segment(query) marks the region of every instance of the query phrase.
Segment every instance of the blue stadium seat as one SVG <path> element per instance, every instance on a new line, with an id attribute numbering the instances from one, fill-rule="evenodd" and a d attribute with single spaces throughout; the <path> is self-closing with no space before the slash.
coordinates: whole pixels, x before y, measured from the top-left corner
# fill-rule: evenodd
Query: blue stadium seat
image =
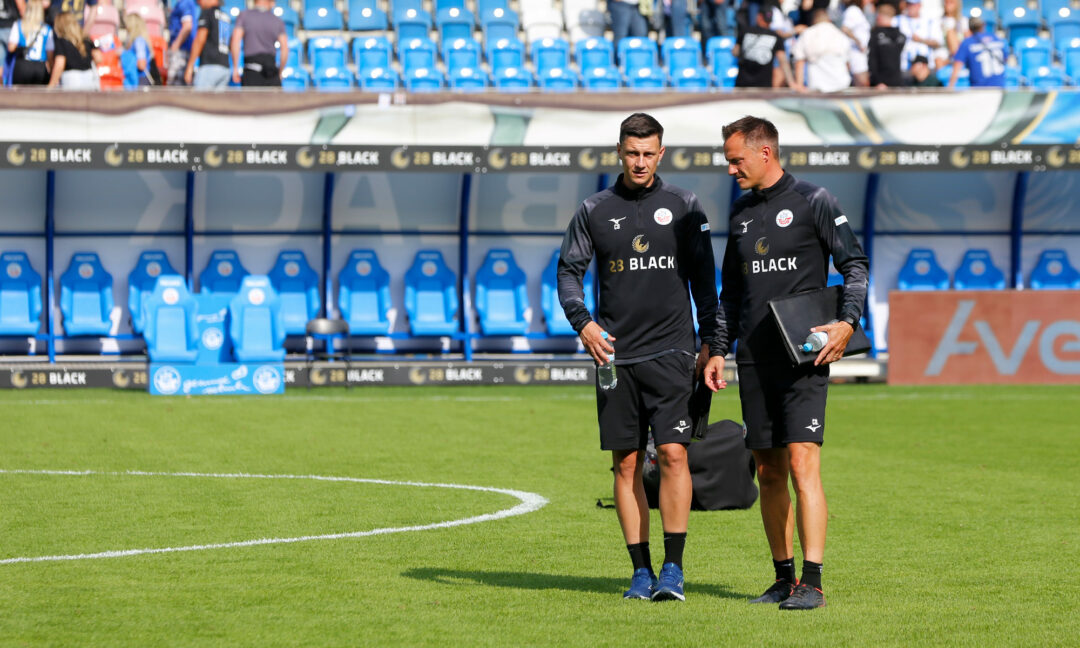
<path id="1" fill-rule="evenodd" d="M 1026 0 L 1001 0 L 999 7 L 1002 27 L 1007 31 L 1007 40 L 1015 52 L 1019 44 L 1027 39 L 1037 37 L 1041 23 L 1040 15 L 1026 7 Z M 1016 5 L 1010 7 L 1010 2 Z"/>
<path id="2" fill-rule="evenodd" d="M 345 27 L 342 14 L 335 6 L 334 0 L 306 0 L 304 10 L 303 25 L 306 30 L 341 30 Z"/>
<path id="3" fill-rule="evenodd" d="M 414 38 L 403 42 L 399 41 L 398 46 L 398 57 L 401 62 L 403 72 L 408 78 L 410 71 L 424 69 L 435 70 L 437 59 L 437 50 L 434 42 L 427 38 Z"/>
<path id="4" fill-rule="evenodd" d="M 205 268 L 199 276 L 200 293 L 237 293 L 240 289 L 243 278 L 249 274 L 240 261 L 236 252 L 232 250 L 215 250 L 211 255 Z"/>
<path id="5" fill-rule="evenodd" d="M 568 68 L 570 63 L 569 52 L 569 45 L 566 40 L 559 38 L 546 38 L 532 42 L 531 47 L 531 58 L 538 74 L 542 76 L 547 70 Z"/>
<path id="6" fill-rule="evenodd" d="M 713 74 L 719 77 L 725 74 L 728 68 L 733 66 L 737 66 L 737 60 L 732 51 L 735 44 L 734 39 L 728 36 L 716 36 L 709 39 L 706 44 L 706 57 L 709 69 Z"/>
<path id="7" fill-rule="evenodd" d="M 504 67 L 496 70 L 493 74 L 493 81 L 495 86 L 499 91 L 508 92 L 528 92 L 533 86 L 533 76 L 531 72 L 523 67 Z"/>
<path id="8" fill-rule="evenodd" d="M 298 13 L 290 7 L 284 7 L 278 6 L 273 9 L 273 14 L 282 20 L 285 25 L 287 37 L 291 40 L 295 37 L 295 33 L 300 23 L 300 18 Z"/>
<path id="9" fill-rule="evenodd" d="M 610 41 L 602 37 L 591 37 L 578 41 L 575 45 L 575 54 L 577 62 L 584 76 L 591 70 L 595 68 L 609 68 L 614 66 L 614 48 Z"/>
<path id="10" fill-rule="evenodd" d="M 549 263 L 543 272 L 541 280 L 541 306 L 545 320 L 547 331 L 550 335 L 577 335 L 567 319 L 558 298 L 557 277 L 557 268 L 560 252 L 557 248 L 553 253 Z M 587 271 L 583 279 L 583 284 L 586 308 L 591 312 L 595 312 L 595 288 L 592 273 Z"/>
<path id="11" fill-rule="evenodd" d="M 936 256 L 931 249 L 911 249 L 904 265 L 901 269 L 898 276 L 898 290 L 945 290 L 949 288 L 949 275 L 937 262 Z"/>
<path id="12" fill-rule="evenodd" d="M 638 69 L 656 67 L 659 63 L 659 56 L 656 42 L 650 38 L 627 37 L 620 40 L 617 46 L 617 50 L 619 66 L 628 77 L 632 77 Z"/>
<path id="13" fill-rule="evenodd" d="M 668 73 L 674 77 L 680 71 L 684 69 L 701 67 L 701 45 L 692 38 L 676 38 L 665 38 L 662 48 L 664 63 Z"/>
<path id="14" fill-rule="evenodd" d="M 1040 7 L 1042 12 L 1042 16 L 1048 24 L 1052 26 L 1055 20 L 1061 17 L 1067 17 L 1072 13 L 1071 0 L 1040 0 Z"/>
<path id="15" fill-rule="evenodd" d="M 280 300 L 272 287 L 269 277 L 262 275 L 249 275 L 244 278 L 238 293 L 229 303 L 230 322 L 229 333 L 236 359 L 240 362 L 259 362 L 282 361 L 286 355 L 283 345 L 286 335 L 282 317 Z"/>
<path id="16" fill-rule="evenodd" d="M 487 41 L 487 50 L 486 54 L 493 73 L 497 74 L 499 70 L 506 68 L 519 68 L 524 67 L 524 45 L 517 39 L 502 38 L 495 41 Z"/>
<path id="17" fill-rule="evenodd" d="M 313 76 L 313 81 L 315 88 L 321 91 L 349 91 L 352 87 L 352 76 L 345 67 L 331 67 L 329 68 L 321 68 L 316 71 Z"/>
<path id="18" fill-rule="evenodd" d="M 158 277 L 166 274 L 173 275 L 178 274 L 171 265 L 165 252 L 158 250 L 146 250 L 140 256 L 136 265 L 128 277 L 128 309 L 133 331 L 140 334 L 144 327 L 145 315 L 143 306 L 145 299 L 153 292 L 155 283 Z"/>
<path id="19" fill-rule="evenodd" d="M 458 39 L 465 39 L 472 40 L 475 23 L 475 18 L 471 12 L 464 8 L 452 7 L 439 10 L 436 17 L 436 23 L 440 36 L 440 42 L 444 43 Z"/>
<path id="20" fill-rule="evenodd" d="M 315 78 L 319 77 L 322 70 L 331 69 L 341 69 L 345 68 L 347 57 L 347 48 L 344 39 L 340 37 L 321 36 L 309 39 L 307 43 L 308 59 L 313 68 Z"/>
<path id="21" fill-rule="evenodd" d="M 538 75 L 538 83 L 540 88 L 546 92 L 575 92 L 579 86 L 578 74 L 569 68 L 550 68 Z"/>
<path id="22" fill-rule="evenodd" d="M 671 79 L 672 86 L 678 90 L 684 92 L 706 92 L 712 87 L 711 76 L 704 68 L 685 67 L 672 74 Z"/>
<path id="23" fill-rule="evenodd" d="M 457 278 L 454 272 L 447 267 L 440 252 L 435 250 L 419 250 L 413 263 L 405 275 L 405 306 L 408 316 L 411 330 L 414 335 L 452 335 L 457 329 L 458 299 L 456 289 Z"/>
<path id="24" fill-rule="evenodd" d="M 357 80 L 362 90 L 372 92 L 391 92 L 397 89 L 399 85 L 399 78 L 397 72 L 391 68 L 380 68 L 370 68 L 358 71 L 357 76 Z"/>
<path id="25" fill-rule="evenodd" d="M 348 19 L 347 23 L 349 31 L 372 31 L 385 32 L 388 28 L 388 17 L 385 11 L 379 8 L 376 0 L 349 0 L 348 7 Z"/>
<path id="26" fill-rule="evenodd" d="M 308 320 L 316 318 L 320 310 L 319 275 L 309 264 L 303 252 L 298 250 L 283 250 L 279 254 L 275 264 L 268 274 L 272 285 L 280 300 L 283 324 L 287 335 L 305 335 Z"/>
<path id="27" fill-rule="evenodd" d="M 294 66 L 291 64 L 283 70 L 281 75 L 282 87 L 283 91 L 305 91 L 310 83 L 310 77 L 304 68 L 298 65 Z"/>
<path id="28" fill-rule="evenodd" d="M 484 42 L 488 44 L 503 39 L 517 39 L 517 32 L 519 24 L 519 18 L 515 12 L 507 8 L 496 7 L 486 10 L 482 10 L 478 17 L 483 30 Z"/>
<path id="29" fill-rule="evenodd" d="M 70 336 L 87 335 L 108 335 L 111 328 L 110 314 L 114 306 L 112 276 L 104 270 L 96 253 L 88 252 L 74 253 L 67 269 L 60 278 L 61 292 L 61 309 L 65 334 Z"/>
<path id="30" fill-rule="evenodd" d="M 444 81 L 442 73 L 434 68 L 419 68 L 408 71 L 405 75 L 404 82 L 406 89 L 410 92 L 436 92 L 441 91 L 444 87 Z"/>
<path id="31" fill-rule="evenodd" d="M 352 45 L 353 58 L 359 72 L 375 68 L 387 69 L 391 67 L 393 59 L 393 51 L 389 40 L 384 36 L 370 36 L 353 38 Z"/>
<path id="32" fill-rule="evenodd" d="M 1021 73 L 1020 68 L 1016 65 L 1006 63 L 1005 70 L 1005 88 L 1016 88 L 1020 87 L 1023 75 Z M 942 83 L 947 84 L 947 80 Z"/>
<path id="33" fill-rule="evenodd" d="M 385 335 L 389 332 L 392 322 L 388 319 L 391 306 L 390 281 L 389 274 L 381 265 L 374 250 L 358 249 L 351 253 L 344 267 L 339 274 L 338 307 L 341 314 L 348 324 L 351 335 Z"/>
<path id="34" fill-rule="evenodd" d="M 392 23 L 396 24 L 399 17 L 404 16 L 410 10 L 423 11 L 423 0 L 391 0 L 391 13 Z"/>
<path id="35" fill-rule="evenodd" d="M 465 0 L 435 0 L 434 5 L 437 13 L 445 9 L 456 8 L 462 9 L 466 8 Z"/>
<path id="36" fill-rule="evenodd" d="M 246 9 L 246 5 L 245 0 L 223 0 L 221 3 L 221 8 L 229 14 L 234 24 L 236 19 L 242 11 Z"/>
<path id="37" fill-rule="evenodd" d="M 1003 272 L 995 266 L 989 251 L 982 249 L 972 249 L 965 253 L 959 266 L 954 274 L 953 283 L 954 288 L 958 290 L 1000 290 L 1005 288 L 1005 278 Z"/>
<path id="38" fill-rule="evenodd" d="M 298 39 L 290 39 L 288 46 L 288 66 L 301 66 L 303 61 L 303 49 L 302 45 Z"/>
<path id="39" fill-rule="evenodd" d="M 517 264 L 510 249 L 491 249 L 487 254 L 483 263 L 477 271 L 475 277 L 476 292 L 475 297 L 475 304 L 482 333 L 486 335 L 523 335 L 527 332 L 529 325 L 526 315 L 529 308 L 526 275 Z"/>
<path id="40" fill-rule="evenodd" d="M 1047 89 L 1054 89 L 1062 87 L 1066 83 L 1065 73 L 1063 69 L 1055 65 L 1039 67 L 1028 77 L 1028 83 L 1032 88 Z"/>
<path id="41" fill-rule="evenodd" d="M 1029 78 L 1041 67 L 1048 67 L 1053 61 L 1053 49 L 1051 41 L 1041 38 L 1029 38 L 1018 44 L 1016 55 L 1020 65 L 1021 74 Z"/>
<path id="42" fill-rule="evenodd" d="M 490 12 L 495 9 L 500 8 L 505 10 L 509 10 L 509 5 L 508 0 L 477 0 L 477 12 L 481 15 Z"/>
<path id="43" fill-rule="evenodd" d="M 198 306 L 196 299 L 188 290 L 184 278 L 177 274 L 161 274 L 154 282 L 154 288 L 145 301 L 146 321 L 144 335 L 150 360 L 154 362 L 179 362 L 194 363 L 199 353 Z"/>
<path id="44" fill-rule="evenodd" d="M 586 90 L 593 92 L 617 92 L 622 86 L 621 74 L 614 66 L 607 67 L 595 67 L 583 72 L 582 80 Z"/>
<path id="45" fill-rule="evenodd" d="M 1080 289 L 1080 272 L 1072 266 L 1065 250 L 1061 249 L 1047 249 L 1042 252 L 1035 267 L 1032 271 L 1029 280 L 1030 287 L 1037 290 L 1056 289 Z"/>
<path id="46" fill-rule="evenodd" d="M 399 14 L 395 14 L 395 28 L 397 32 L 399 43 L 415 39 L 429 39 L 432 26 L 432 19 L 429 13 L 425 11 L 416 9 L 409 9 Z"/>
<path id="47" fill-rule="evenodd" d="M 463 92 L 476 92 L 486 90 L 489 86 L 488 74 L 482 69 L 478 67 L 460 67 L 452 69 L 448 72 L 447 80 L 451 89 Z"/>
<path id="48" fill-rule="evenodd" d="M 1059 15 L 1048 22 L 1052 36 L 1055 49 L 1060 54 L 1076 39 L 1080 39 L 1080 11 L 1075 11 L 1068 8 L 1064 8 Z"/>
<path id="49" fill-rule="evenodd" d="M 453 71 L 464 68 L 477 69 L 481 64 L 481 52 L 479 44 L 471 38 L 459 38 L 452 41 L 443 41 L 442 55 L 448 71 L 452 75 Z"/>
<path id="50" fill-rule="evenodd" d="M 43 306 L 41 277 L 32 267 L 25 253 L 20 251 L 11 251 L 0 254 L 0 335 L 10 336 L 17 335 L 34 335 L 40 330 L 41 324 L 40 318 Z"/>
<path id="51" fill-rule="evenodd" d="M 632 90 L 651 92 L 662 92 L 667 86 L 667 78 L 663 69 L 657 66 L 651 67 L 640 67 L 627 74 L 627 84 Z"/>

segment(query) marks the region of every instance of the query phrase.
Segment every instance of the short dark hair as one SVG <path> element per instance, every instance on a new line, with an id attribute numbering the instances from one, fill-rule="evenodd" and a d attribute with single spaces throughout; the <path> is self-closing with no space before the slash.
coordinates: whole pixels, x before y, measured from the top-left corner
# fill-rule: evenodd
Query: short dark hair
<path id="1" fill-rule="evenodd" d="M 733 122 L 726 125 L 722 128 L 722 135 L 725 141 L 737 133 L 743 135 L 745 142 L 749 145 L 759 147 L 767 144 L 772 148 L 774 156 L 779 156 L 779 139 L 778 132 L 774 124 L 766 119 L 747 115 Z"/>
<path id="2" fill-rule="evenodd" d="M 620 128 L 619 143 L 624 143 L 627 137 L 646 138 L 656 135 L 662 145 L 663 134 L 664 130 L 661 124 L 653 117 L 645 113 L 634 113 L 628 117 L 621 123 Z"/>

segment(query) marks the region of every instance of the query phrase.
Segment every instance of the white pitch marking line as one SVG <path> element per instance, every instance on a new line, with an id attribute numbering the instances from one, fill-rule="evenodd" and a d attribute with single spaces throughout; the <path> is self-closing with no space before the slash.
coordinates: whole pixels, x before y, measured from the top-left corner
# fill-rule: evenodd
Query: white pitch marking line
<path id="1" fill-rule="evenodd" d="M 512 496 L 520 501 L 519 505 L 492 513 L 454 520 L 421 525 L 379 528 L 374 530 L 284 538 L 265 538 L 234 542 L 173 547 L 117 550 L 83 554 L 8 558 L 0 560 L 0 564 L 64 561 L 123 557 L 142 555 L 247 547 L 265 545 L 366 537 L 386 534 L 448 528 L 497 520 L 533 512 L 545 506 L 550 501 L 540 495 L 524 491 L 469 485 L 404 481 L 313 475 L 277 475 L 234 473 L 161 472 L 131 471 L 116 472 L 85 470 L 16 470 L 0 469 L 0 474 L 85 476 L 129 476 L 273 479 L 303 479 L 319 481 L 443 488 L 499 493 Z"/>

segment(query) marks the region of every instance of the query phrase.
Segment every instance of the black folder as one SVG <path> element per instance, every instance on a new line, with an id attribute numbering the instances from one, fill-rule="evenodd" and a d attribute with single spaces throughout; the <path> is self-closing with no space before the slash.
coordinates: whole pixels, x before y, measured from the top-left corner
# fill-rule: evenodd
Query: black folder
<path id="1" fill-rule="evenodd" d="M 841 302 L 842 286 L 830 286 L 823 289 L 803 292 L 770 300 L 769 306 L 785 344 L 788 355 L 794 366 L 812 363 L 818 355 L 818 351 L 808 353 L 802 352 L 801 347 L 811 333 L 810 329 L 838 319 Z M 844 356 L 868 352 L 871 347 L 870 341 L 860 326 L 856 328 L 844 352 Z"/>

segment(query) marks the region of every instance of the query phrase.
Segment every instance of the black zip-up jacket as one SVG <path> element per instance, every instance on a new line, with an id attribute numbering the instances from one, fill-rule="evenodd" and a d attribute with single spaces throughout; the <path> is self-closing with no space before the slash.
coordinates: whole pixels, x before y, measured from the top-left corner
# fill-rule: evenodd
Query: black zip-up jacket
<path id="1" fill-rule="evenodd" d="M 743 194 L 734 204 L 731 211 L 728 240 L 722 267 L 722 289 L 718 314 L 717 348 L 726 353 L 733 335 L 738 337 L 736 356 L 739 363 L 769 362 L 790 363 L 767 304 L 772 298 L 826 287 L 830 254 L 834 265 L 845 279 L 839 318 L 858 327 L 867 292 L 868 261 L 851 227 L 836 200 L 827 190 L 796 178 L 786 172 L 772 187 Z"/>
<path id="2" fill-rule="evenodd" d="M 621 174 L 613 186 L 586 199 L 574 214 L 564 237 L 557 269 L 559 299 L 569 322 L 579 333 L 592 319 L 584 304 L 582 277 L 595 254 L 599 284 L 598 324 L 615 337 L 616 364 L 631 364 L 674 352 L 696 352 L 690 302 L 691 291 L 695 302 L 702 342 L 710 344 L 710 355 L 715 344 L 717 301 L 714 261 L 707 218 L 695 194 L 664 182 L 656 175 L 651 186 L 637 191 L 626 188 Z"/>

